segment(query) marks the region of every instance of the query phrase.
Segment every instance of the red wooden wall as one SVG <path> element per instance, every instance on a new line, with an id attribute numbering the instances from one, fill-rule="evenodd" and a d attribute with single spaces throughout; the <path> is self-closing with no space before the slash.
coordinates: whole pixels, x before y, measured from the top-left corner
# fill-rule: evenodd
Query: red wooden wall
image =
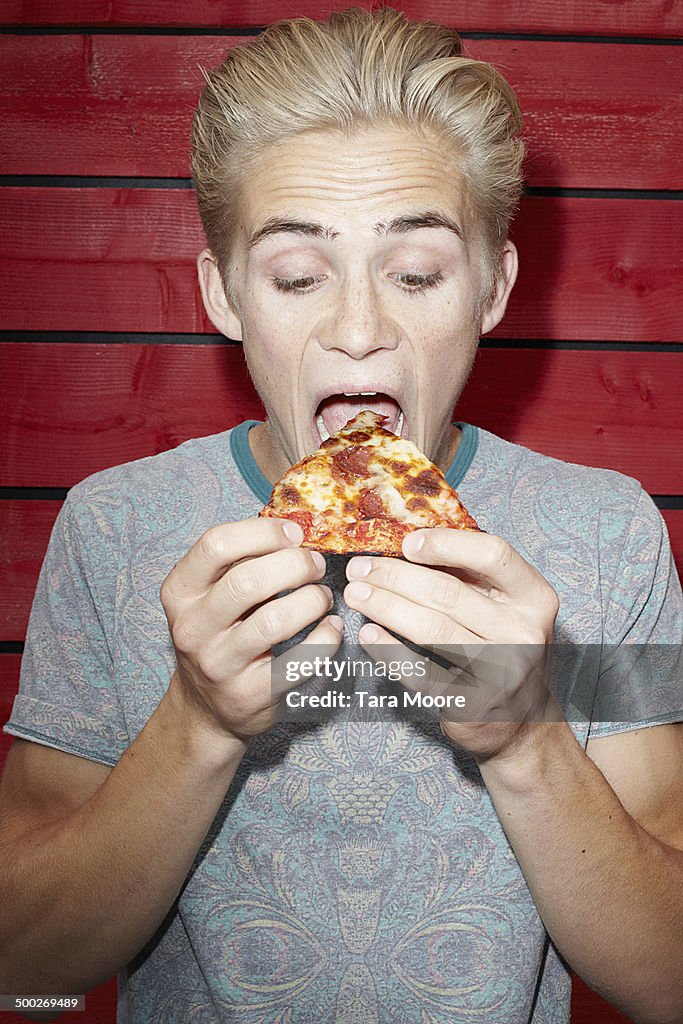
<path id="1" fill-rule="evenodd" d="M 188 438 L 224 429 L 261 411 L 243 367 L 240 348 L 217 337 L 205 318 L 195 282 L 194 257 L 203 242 L 188 178 L 188 128 L 201 81 L 199 65 L 214 66 L 226 51 L 278 16 L 318 15 L 348 4 L 299 0 L 0 0 L 0 649 L 0 718 L 9 717 L 33 589 L 52 523 L 69 486 L 95 470 L 168 448 Z M 484 345 L 458 414 L 517 441 L 569 460 L 614 468 L 639 478 L 664 512 L 679 563 L 683 562 L 683 435 L 679 397 L 683 391 L 681 150 L 683 117 L 682 61 L 683 6 L 666 0 L 575 0 L 569 5 L 536 0 L 404 0 L 395 4 L 413 16 L 435 18 L 464 32 L 469 52 L 499 65 L 517 90 L 526 116 L 528 190 L 513 235 L 520 249 L 522 271 L 507 318 Z M 87 1013 L 61 1017 L 79 1024 L 114 1024 L 116 986 L 110 982 L 89 996 Z M 573 1024 L 625 1021 L 578 983 L 574 997 Z"/>

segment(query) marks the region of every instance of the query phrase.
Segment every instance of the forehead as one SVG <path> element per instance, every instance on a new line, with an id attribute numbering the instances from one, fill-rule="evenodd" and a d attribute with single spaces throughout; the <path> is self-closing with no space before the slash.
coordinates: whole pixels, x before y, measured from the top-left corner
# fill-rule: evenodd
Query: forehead
<path id="1" fill-rule="evenodd" d="M 386 126 L 368 129 L 349 137 L 336 132 L 307 132 L 269 147 L 245 177 L 240 190 L 240 229 L 249 238 L 262 223 L 274 217 L 312 216 L 343 233 L 345 226 L 354 230 L 369 230 L 379 222 L 419 210 L 438 209 L 464 220 L 468 212 L 464 181 L 454 156 L 436 136 Z"/>

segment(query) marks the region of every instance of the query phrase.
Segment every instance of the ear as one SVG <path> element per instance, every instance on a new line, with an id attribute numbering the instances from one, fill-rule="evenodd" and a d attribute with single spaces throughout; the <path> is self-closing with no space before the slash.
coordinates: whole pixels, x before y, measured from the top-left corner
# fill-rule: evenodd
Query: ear
<path id="1" fill-rule="evenodd" d="M 502 319 L 505 312 L 509 296 L 517 278 L 518 266 L 517 250 L 514 244 L 508 240 L 503 249 L 500 262 L 500 273 L 494 297 L 483 313 L 480 328 L 480 334 L 486 334 L 495 328 Z"/>
<path id="2" fill-rule="evenodd" d="M 197 269 L 200 288 L 203 301 L 208 317 L 220 333 L 233 340 L 242 340 L 242 329 L 240 320 L 233 304 L 226 294 L 221 275 L 216 258 L 209 249 L 204 249 L 197 258 Z"/>

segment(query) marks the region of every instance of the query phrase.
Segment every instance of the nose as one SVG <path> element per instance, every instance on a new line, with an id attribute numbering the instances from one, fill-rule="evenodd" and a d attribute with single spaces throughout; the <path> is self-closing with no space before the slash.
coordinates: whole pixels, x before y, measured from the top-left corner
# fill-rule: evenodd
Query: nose
<path id="1" fill-rule="evenodd" d="M 321 347 L 327 350 L 339 350 L 355 359 L 361 359 L 376 350 L 396 348 L 399 338 L 398 327 L 386 310 L 380 289 L 368 275 L 355 275 L 340 282 L 328 314 L 318 328 L 318 339 Z"/>

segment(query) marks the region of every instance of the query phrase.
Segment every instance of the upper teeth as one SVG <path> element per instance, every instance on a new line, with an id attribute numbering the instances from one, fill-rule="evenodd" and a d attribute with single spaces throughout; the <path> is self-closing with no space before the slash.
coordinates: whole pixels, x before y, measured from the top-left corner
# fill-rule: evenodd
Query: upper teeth
<path id="1" fill-rule="evenodd" d="M 367 392 L 347 393 L 343 393 L 345 397 L 369 396 L 372 396 L 378 393 L 373 391 L 369 391 Z"/>

